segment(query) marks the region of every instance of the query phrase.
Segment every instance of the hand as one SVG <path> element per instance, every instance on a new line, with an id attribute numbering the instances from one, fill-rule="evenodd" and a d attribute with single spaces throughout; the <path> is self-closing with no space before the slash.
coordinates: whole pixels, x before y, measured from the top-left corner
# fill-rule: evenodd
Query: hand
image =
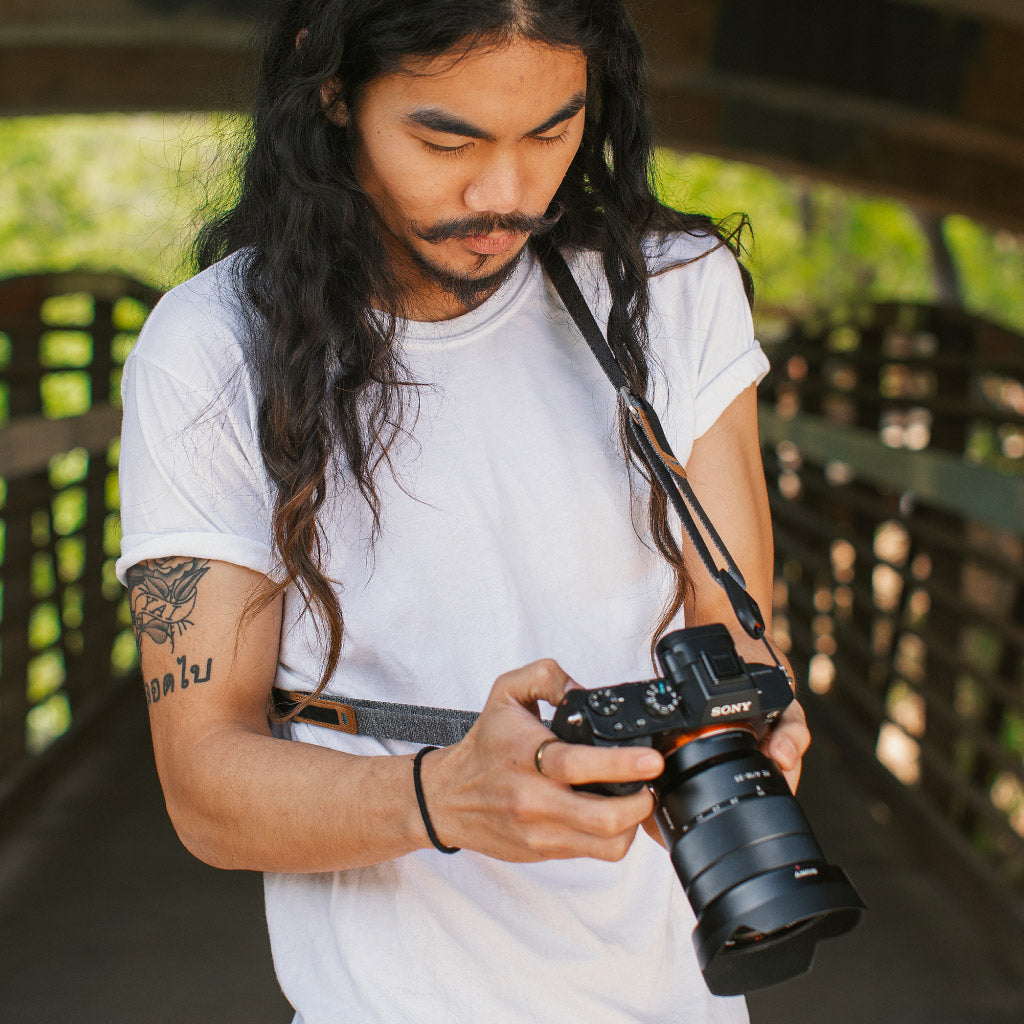
<path id="1" fill-rule="evenodd" d="M 503 675 L 495 683 L 478 721 L 460 743 L 431 754 L 423 760 L 423 788 L 434 827 L 442 843 L 475 850 L 499 859 L 524 862 L 585 856 L 610 861 L 620 860 L 630 848 L 638 825 L 653 812 L 653 797 L 647 788 L 626 797 L 608 797 L 574 791 L 572 785 L 599 782 L 619 782 L 656 779 L 665 766 L 661 754 L 646 748 L 624 747 L 600 748 L 554 741 L 545 748 L 543 762 L 547 777 L 539 774 L 533 758 L 539 745 L 554 736 L 538 719 L 537 701 L 559 704 L 567 690 L 577 686 L 554 661 L 543 660 Z"/>
<path id="2" fill-rule="evenodd" d="M 792 793 L 796 793 L 802 770 L 802 759 L 811 742 L 811 735 L 807 726 L 805 713 L 798 700 L 794 699 L 782 714 L 760 744 L 761 751 L 771 758 L 784 776 Z M 746 660 L 756 662 L 763 652 L 759 647 L 760 641 L 750 641 L 747 637 L 737 638 L 737 647 Z M 771 641 L 777 656 L 792 685 L 794 674 L 785 656 L 779 652 L 778 645 Z"/>
<path id="3" fill-rule="evenodd" d="M 802 758 L 810 744 L 811 738 L 802 706 L 795 699 L 785 710 L 774 727 L 762 743 L 761 748 L 776 764 L 782 772 L 792 792 L 796 792 L 800 778 L 802 766 Z"/>

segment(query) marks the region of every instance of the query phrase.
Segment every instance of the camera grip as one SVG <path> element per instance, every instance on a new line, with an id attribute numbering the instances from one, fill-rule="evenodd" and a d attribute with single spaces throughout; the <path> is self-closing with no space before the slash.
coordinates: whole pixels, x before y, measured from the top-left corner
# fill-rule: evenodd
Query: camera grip
<path id="1" fill-rule="evenodd" d="M 581 713 L 582 701 L 587 699 L 591 691 L 578 690 L 570 692 L 556 710 L 551 726 L 552 731 L 562 740 L 569 743 L 608 747 L 635 746 L 652 747 L 654 742 L 650 736 L 637 736 L 621 742 L 609 742 L 595 735 L 592 729 L 588 728 L 586 716 Z M 575 790 L 606 796 L 626 796 L 640 791 L 648 782 L 641 780 L 626 782 L 598 782 L 574 785 Z"/>

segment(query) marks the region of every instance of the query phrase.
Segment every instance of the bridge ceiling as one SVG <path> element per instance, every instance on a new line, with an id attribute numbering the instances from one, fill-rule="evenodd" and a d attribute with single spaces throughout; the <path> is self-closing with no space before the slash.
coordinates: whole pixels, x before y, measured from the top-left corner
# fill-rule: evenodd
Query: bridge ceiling
<path id="1" fill-rule="evenodd" d="M 657 128 L 661 141 L 682 149 L 716 153 L 900 197 L 937 212 L 963 212 L 997 225 L 1024 230 L 1024 2 L 1017 0 L 817 0 L 809 5 L 783 0 L 633 0 L 632 6 L 650 55 Z M 181 110 L 244 106 L 251 77 L 249 0 L 0 0 L 0 115 L 109 110 Z"/>

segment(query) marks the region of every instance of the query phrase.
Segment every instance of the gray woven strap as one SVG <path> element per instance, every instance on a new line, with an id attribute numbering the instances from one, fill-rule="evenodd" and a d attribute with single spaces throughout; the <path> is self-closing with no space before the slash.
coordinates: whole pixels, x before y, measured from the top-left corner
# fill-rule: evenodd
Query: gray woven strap
<path id="1" fill-rule="evenodd" d="M 478 713 L 459 710 L 332 696 L 325 693 L 308 700 L 313 695 L 304 691 L 287 691 L 275 688 L 272 692 L 274 709 L 281 717 L 346 733 L 437 746 L 453 745 L 464 737 L 478 717 Z"/>

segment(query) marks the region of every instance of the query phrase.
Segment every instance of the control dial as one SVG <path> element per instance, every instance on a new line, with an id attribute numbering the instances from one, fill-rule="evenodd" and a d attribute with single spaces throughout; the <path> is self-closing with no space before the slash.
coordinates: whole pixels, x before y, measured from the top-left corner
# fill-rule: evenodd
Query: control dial
<path id="1" fill-rule="evenodd" d="M 659 680 L 651 683 L 644 691 L 643 700 L 644 704 L 653 716 L 666 717 L 676 710 L 680 702 L 680 697 L 675 691 L 673 687 L 663 680 Z"/>
<path id="2" fill-rule="evenodd" d="M 617 713 L 624 700 L 623 696 L 617 696 L 609 687 L 591 691 L 587 699 L 588 704 L 592 710 L 603 716 L 611 716 Z"/>

